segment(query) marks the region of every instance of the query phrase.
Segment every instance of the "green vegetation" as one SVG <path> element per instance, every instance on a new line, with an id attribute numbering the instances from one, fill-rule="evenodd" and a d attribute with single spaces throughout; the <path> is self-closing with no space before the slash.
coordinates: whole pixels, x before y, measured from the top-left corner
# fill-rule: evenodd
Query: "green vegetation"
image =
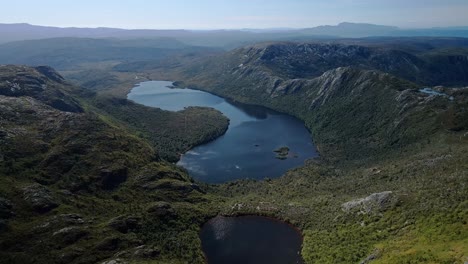
<path id="1" fill-rule="evenodd" d="M 193 147 L 212 140 L 224 134 L 228 126 L 229 120 L 214 109 L 197 107 L 190 107 L 178 112 L 171 112 L 144 106 L 134 103 L 125 99 L 120 99 L 105 97 L 97 97 L 92 103 L 100 110 L 104 111 L 108 115 L 122 122 L 151 143 L 155 147 L 162 158 L 168 161 L 174 162 L 178 160 L 180 155 L 184 153 Z"/>
<path id="2" fill-rule="evenodd" d="M 264 214 L 285 220 L 301 228 L 304 235 L 303 256 L 307 263 L 357 263 L 361 261 L 375 259 L 376 263 L 464 263 L 468 254 L 466 244 L 468 235 L 466 198 L 467 188 L 463 182 L 467 182 L 467 147 L 468 93 L 466 88 L 440 88 L 444 92 L 454 97 L 454 102 L 442 97 L 422 95 L 419 91 L 420 85 L 381 72 L 358 69 L 351 67 L 333 69 L 316 78 L 290 80 L 281 69 L 274 69 L 264 60 L 268 47 L 260 46 L 241 49 L 175 70 L 183 85 L 209 91 L 241 102 L 265 106 L 300 117 L 312 132 L 314 140 L 321 154 L 321 160 L 310 162 L 303 167 L 292 170 L 281 178 L 263 182 L 242 181 L 211 187 L 209 191 L 230 197 L 221 212 L 225 214 Z M 369 212 L 347 212 L 342 209 L 344 203 L 390 190 L 393 201 L 388 206 Z M 289 63 L 296 63 L 295 58 L 286 58 L 282 62 L 287 69 Z"/>
<path id="3" fill-rule="evenodd" d="M 134 263 L 204 263 L 198 232 L 202 224 L 217 214 L 233 215 L 252 214 L 272 216 L 297 226 L 304 235 L 302 254 L 306 263 L 357 263 L 370 260 L 374 263 L 463 263 L 468 256 L 468 205 L 466 199 L 468 176 L 468 92 L 466 88 L 437 88 L 455 98 L 430 96 L 417 92 L 421 85 L 376 70 L 347 67 L 328 69 L 317 76 L 293 79 L 283 72 L 294 59 L 286 58 L 274 67 L 261 59 L 264 46 L 237 50 L 223 55 L 183 65 L 179 61 L 140 73 L 145 78 L 182 80 L 179 84 L 200 88 L 242 102 L 266 106 L 301 118 L 311 131 L 321 156 L 279 178 L 262 181 L 244 180 L 218 185 L 208 185 L 194 182 L 185 171 L 168 162 L 176 160 L 178 153 L 224 133 L 228 121 L 216 111 L 204 108 L 191 108 L 175 113 L 145 107 L 123 99 L 131 85 L 125 88 L 124 82 L 133 83 L 136 72 L 110 72 L 106 79 L 118 78 L 119 85 L 112 89 L 114 82 L 102 84 L 97 95 L 50 78 L 56 75 L 42 73 L 33 68 L 0 67 L 0 212 L 0 263 L 94 263 L 117 258 Z M 19 75 L 20 88 L 27 88 L 23 94 L 5 94 Z M 32 202 L 31 193 L 37 193 L 40 203 Z M 59 92 L 64 104 L 55 104 Z M 37 88 L 43 85 L 54 88 L 46 91 Z M 98 81 L 89 87 L 100 86 Z"/>
<path id="4" fill-rule="evenodd" d="M 228 120 L 217 111 L 203 108 L 192 108 L 176 113 L 146 108 L 125 100 L 96 97 L 58 79 L 54 81 L 41 72 L 42 68 L 8 66 L 0 68 L 0 145 L 1 151 L 0 176 L 0 263 L 95 263 L 111 257 L 118 253 L 124 258 L 140 261 L 155 259 L 162 264 L 174 260 L 203 262 L 198 236 L 199 227 L 209 215 L 215 215 L 213 203 L 218 199 L 206 194 L 202 187 L 194 183 L 185 171 L 161 159 L 161 156 L 175 157 L 177 153 L 218 134 L 222 134 L 228 125 Z M 65 102 L 73 102 L 79 111 L 73 112 L 61 110 L 63 105 L 48 104 L 58 96 Z M 159 137 L 166 137 L 157 143 L 162 152 L 149 143 Z M 179 130 L 186 125 L 186 132 L 197 128 L 197 133 L 184 134 Z M 12 85 L 18 88 L 17 93 L 9 95 Z M 172 134 L 166 129 L 175 129 Z"/>
<path id="5" fill-rule="evenodd" d="M 289 148 L 284 146 L 285 147 L 281 147 L 273 151 L 274 152 L 277 154 L 276 157 L 277 159 L 281 159 L 283 160 L 287 158 L 289 154 L 289 150 L 290 150 Z"/>

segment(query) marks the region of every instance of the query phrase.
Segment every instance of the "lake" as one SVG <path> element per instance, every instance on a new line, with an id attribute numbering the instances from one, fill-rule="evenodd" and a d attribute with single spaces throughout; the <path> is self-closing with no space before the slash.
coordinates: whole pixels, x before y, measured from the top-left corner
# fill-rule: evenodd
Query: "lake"
<path id="1" fill-rule="evenodd" d="M 281 176 L 289 169 L 303 165 L 305 160 L 318 156 L 309 132 L 300 120 L 291 116 L 273 111 L 263 107 L 254 106 L 237 103 L 206 92 L 191 89 L 169 88 L 173 82 L 161 81 L 151 81 L 141 83 L 128 94 L 128 99 L 144 105 L 172 111 L 178 111 L 190 106 L 212 107 L 220 111 L 230 119 L 229 128 L 224 135 L 211 142 L 196 147 L 182 155 L 178 164 L 188 170 L 190 175 L 196 180 L 208 183 L 221 183 L 245 178 L 256 179 L 273 178 Z M 280 155 L 275 151 L 282 147 L 288 147 L 289 151 Z"/>
<path id="2" fill-rule="evenodd" d="M 288 264 L 303 263 L 301 257 L 300 253 L 302 242 L 302 236 L 296 229 L 286 223 L 265 217 L 255 216 L 227 217 L 218 216 L 212 219 L 203 226 L 200 234 L 203 250 L 207 259 L 208 264 L 236 264 L 240 263 L 247 264 L 256 264 L 263 263 L 276 264 Z"/>

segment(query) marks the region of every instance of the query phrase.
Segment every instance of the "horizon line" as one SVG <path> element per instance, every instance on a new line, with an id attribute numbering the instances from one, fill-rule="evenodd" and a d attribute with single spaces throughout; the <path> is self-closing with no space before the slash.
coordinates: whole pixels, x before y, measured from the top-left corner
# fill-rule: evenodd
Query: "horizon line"
<path id="1" fill-rule="evenodd" d="M 438 29 L 461 28 L 467 28 L 468 31 L 468 25 L 451 26 L 421 27 L 404 27 L 389 25 L 375 24 L 367 22 L 349 22 L 345 21 L 334 25 L 326 24 L 316 26 L 304 27 L 277 27 L 255 28 L 256 27 L 248 28 L 245 27 L 241 28 L 142 28 L 127 28 L 123 27 L 101 26 L 68 26 L 46 25 L 42 25 L 25 22 L 9 23 L 4 22 L 0 22 L 0 25 L 24 25 L 40 27 L 44 27 L 64 29 L 107 29 L 130 30 L 150 30 L 173 31 L 221 31 L 223 30 L 228 31 L 263 30 L 272 30 L 280 31 L 297 30 L 310 29 L 314 28 L 327 26 L 336 27 L 342 24 L 370 25 L 376 26 L 393 27 L 400 30 L 423 29 Z"/>

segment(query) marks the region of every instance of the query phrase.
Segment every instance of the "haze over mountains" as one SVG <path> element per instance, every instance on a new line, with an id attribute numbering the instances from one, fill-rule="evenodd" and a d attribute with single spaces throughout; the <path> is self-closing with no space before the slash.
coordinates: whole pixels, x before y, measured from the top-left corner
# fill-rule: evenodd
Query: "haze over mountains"
<path id="1" fill-rule="evenodd" d="M 351 23 L 345 22 L 337 25 L 329 25 L 300 29 L 250 29 L 228 30 L 182 30 L 146 29 L 131 29 L 109 28 L 100 27 L 98 28 L 77 28 L 73 27 L 65 28 L 31 25 L 26 23 L 14 24 L 0 24 L 1 43 L 16 41 L 37 39 L 67 37 L 104 38 L 121 38 L 125 39 L 134 38 L 145 38 L 166 37 L 175 38 L 188 44 L 208 46 L 228 46 L 238 42 L 238 44 L 255 41 L 285 40 L 303 38 L 350 38 L 380 36 L 433 36 L 468 37 L 468 27 L 425 28 L 417 29 L 404 29 L 392 26 L 377 25 L 362 23 Z"/>

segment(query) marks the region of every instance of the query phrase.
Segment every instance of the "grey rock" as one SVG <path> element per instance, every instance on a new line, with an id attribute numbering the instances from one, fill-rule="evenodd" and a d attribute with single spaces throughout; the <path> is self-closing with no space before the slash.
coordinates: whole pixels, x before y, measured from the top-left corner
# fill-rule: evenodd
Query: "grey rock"
<path id="1" fill-rule="evenodd" d="M 115 259 L 102 262 L 101 264 L 125 264 L 129 263 L 119 258 Z"/>
<path id="2" fill-rule="evenodd" d="M 56 208 L 58 204 L 52 196 L 52 194 L 50 190 L 44 186 L 39 184 L 34 184 L 23 188 L 23 197 L 26 202 L 37 212 L 44 213 Z"/>
<path id="3" fill-rule="evenodd" d="M 85 223 L 85 222 L 82 217 L 78 214 L 75 214 L 71 213 L 69 214 L 63 214 L 49 218 L 48 220 L 39 225 L 34 228 L 34 230 L 40 232 L 44 232 L 49 231 L 55 228 L 66 227 L 77 225 L 81 225 Z"/>
<path id="4" fill-rule="evenodd" d="M 143 245 L 136 248 L 135 247 L 135 251 L 133 255 L 134 258 L 142 258 L 146 259 L 150 258 L 154 258 L 160 255 L 160 250 L 157 248 L 150 248 L 145 245 Z"/>
<path id="5" fill-rule="evenodd" d="M 395 198 L 392 191 L 388 191 L 384 191 L 386 192 L 374 193 L 364 198 L 358 199 L 353 200 L 342 204 L 341 208 L 344 212 L 348 213 L 353 212 L 357 212 L 361 214 L 369 214 L 384 211 L 395 202 Z"/>
<path id="6" fill-rule="evenodd" d="M 148 207 L 146 211 L 151 214 L 157 216 L 167 216 L 174 215 L 175 213 L 174 209 L 172 207 L 169 203 L 161 201 L 152 204 Z"/>
<path id="7" fill-rule="evenodd" d="M 81 215 L 72 213 L 68 214 L 62 214 L 57 217 L 60 221 L 68 225 L 79 225 L 84 223 L 84 221 Z"/>
<path id="8" fill-rule="evenodd" d="M 376 249 L 375 251 L 359 263 L 362 264 L 368 264 L 372 262 L 374 260 L 380 257 L 381 252 L 379 251 L 381 250 Z"/>
<path id="9" fill-rule="evenodd" d="M 66 227 L 54 232 L 52 236 L 60 246 L 64 246 L 72 244 L 76 242 L 87 235 L 89 233 L 84 228 L 76 227 Z"/>

